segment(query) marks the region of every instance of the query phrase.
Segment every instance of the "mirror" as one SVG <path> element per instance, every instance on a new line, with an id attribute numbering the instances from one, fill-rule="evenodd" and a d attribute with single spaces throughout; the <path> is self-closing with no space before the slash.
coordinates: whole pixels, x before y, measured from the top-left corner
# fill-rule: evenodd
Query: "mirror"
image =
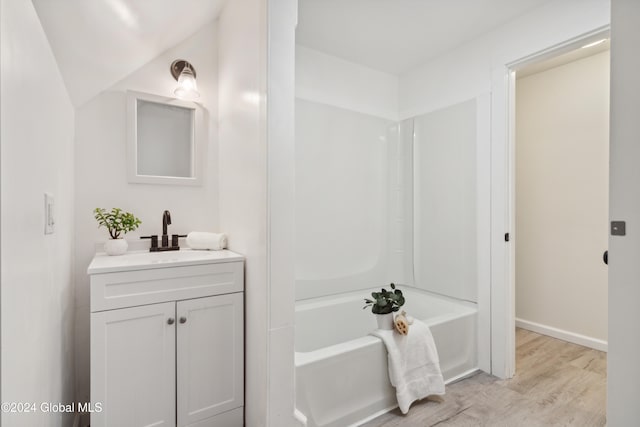
<path id="1" fill-rule="evenodd" d="M 127 95 L 128 150 L 128 182 L 133 183 L 192 185 L 201 185 L 202 171 L 201 162 L 205 133 L 202 108 L 192 102 L 129 91 Z"/>

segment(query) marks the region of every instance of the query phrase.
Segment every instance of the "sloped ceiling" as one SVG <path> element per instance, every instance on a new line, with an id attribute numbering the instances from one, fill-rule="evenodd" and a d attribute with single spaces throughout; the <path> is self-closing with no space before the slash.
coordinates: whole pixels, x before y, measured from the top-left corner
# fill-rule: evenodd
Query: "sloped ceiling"
<path id="1" fill-rule="evenodd" d="M 217 17 L 226 0 L 32 0 L 57 61 L 71 100 L 76 107 L 81 105 L 151 60 L 167 49 L 177 44 Z"/>
<path id="2" fill-rule="evenodd" d="M 409 69 L 472 39 L 550 0 L 299 0 L 299 22 L 296 37 L 299 44 L 354 62 L 394 74 L 400 74 Z M 206 24 L 217 18 L 226 0 L 32 0 L 59 66 L 73 105 L 79 106 L 151 60 L 162 52 L 184 40 Z"/>
<path id="3" fill-rule="evenodd" d="M 299 17 L 296 42 L 316 50 L 392 74 L 400 74 L 441 54 L 473 39 L 549 1 L 545 0 L 299 0 Z"/>

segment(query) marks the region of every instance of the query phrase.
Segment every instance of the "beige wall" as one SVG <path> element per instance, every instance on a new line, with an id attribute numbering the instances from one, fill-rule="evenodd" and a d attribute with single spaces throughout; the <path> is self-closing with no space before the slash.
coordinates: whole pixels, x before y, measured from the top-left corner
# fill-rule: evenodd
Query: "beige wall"
<path id="1" fill-rule="evenodd" d="M 545 328 L 555 328 L 563 338 L 591 339 L 602 348 L 607 339 L 607 268 L 600 259 L 607 246 L 608 197 L 608 165 L 609 53 L 605 51 L 549 70 L 518 79 L 516 89 L 516 317 L 522 321 L 538 324 Z"/>

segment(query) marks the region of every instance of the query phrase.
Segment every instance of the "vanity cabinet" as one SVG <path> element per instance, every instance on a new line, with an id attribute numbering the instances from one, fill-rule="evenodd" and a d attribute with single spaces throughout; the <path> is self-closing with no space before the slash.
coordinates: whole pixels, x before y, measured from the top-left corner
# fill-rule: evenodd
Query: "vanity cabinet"
<path id="1" fill-rule="evenodd" d="M 244 363 L 243 336 L 243 257 L 228 251 L 179 254 L 133 254 L 107 258 L 97 254 L 89 268 L 91 279 L 91 400 L 94 407 L 100 402 L 103 411 L 91 413 L 91 427 L 133 426 L 239 427 L 243 425 Z M 139 260 L 125 259 L 139 255 Z M 120 267 L 109 266 L 120 262 Z"/>

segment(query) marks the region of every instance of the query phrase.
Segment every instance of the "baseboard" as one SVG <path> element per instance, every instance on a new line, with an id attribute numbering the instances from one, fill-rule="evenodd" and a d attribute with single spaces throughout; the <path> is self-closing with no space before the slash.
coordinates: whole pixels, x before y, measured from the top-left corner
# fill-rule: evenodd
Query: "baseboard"
<path id="1" fill-rule="evenodd" d="M 604 352 L 608 352 L 608 343 L 602 340 L 571 332 L 564 330 L 517 318 L 516 319 L 516 326 L 521 328 L 576 344 Z"/>

